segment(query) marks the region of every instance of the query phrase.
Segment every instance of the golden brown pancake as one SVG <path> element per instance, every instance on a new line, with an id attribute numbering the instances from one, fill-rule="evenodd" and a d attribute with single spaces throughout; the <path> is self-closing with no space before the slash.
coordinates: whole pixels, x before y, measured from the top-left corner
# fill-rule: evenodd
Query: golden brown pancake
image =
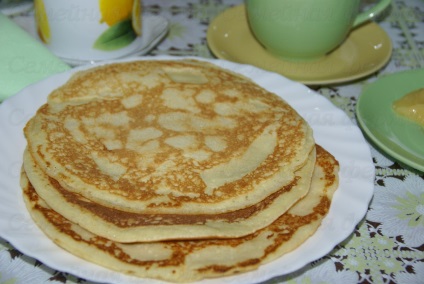
<path id="1" fill-rule="evenodd" d="M 36 165 L 28 151 L 24 152 L 24 167 L 26 174 L 37 193 L 51 208 L 72 222 L 97 235 L 119 242 L 133 242 L 181 239 L 218 238 L 231 238 L 243 236 L 254 232 L 270 224 L 293 205 L 293 193 L 297 196 L 299 192 L 303 192 L 302 198 L 309 191 L 313 169 L 315 165 L 315 148 L 311 153 L 306 165 L 294 173 L 296 178 L 290 183 L 256 204 L 249 207 L 226 213 L 216 214 L 145 214 L 121 211 L 94 203 L 80 195 L 66 190 L 57 181 L 43 173 L 40 168 Z"/>
<path id="2" fill-rule="evenodd" d="M 241 238 L 229 239 L 219 239 L 122 244 L 90 233 L 76 224 L 71 222 L 50 208 L 44 200 L 39 197 L 23 171 L 21 181 L 26 205 L 34 220 L 45 234 L 61 247 L 82 258 L 119 272 L 141 277 L 154 278 L 175 282 L 188 282 L 207 278 L 224 276 L 252 270 L 295 249 L 314 233 L 329 210 L 332 196 L 337 187 L 338 181 L 338 164 L 334 157 L 317 145 L 317 157 L 310 192 L 292 208 L 269 226 L 250 235 Z"/>
<path id="3" fill-rule="evenodd" d="M 49 96 L 48 103 L 41 107 L 25 128 L 25 135 L 28 142 L 28 151 L 42 171 L 55 180 L 66 190 L 80 195 L 97 204 L 127 212 L 146 214 L 219 214 L 231 212 L 253 206 L 293 182 L 296 171 L 304 166 L 314 146 L 312 130 L 293 108 L 278 96 L 267 91 L 246 78 L 207 62 L 183 61 L 139 61 L 106 65 L 80 72 Z M 305 192 L 299 191 L 286 197 L 293 204 L 303 196 Z"/>

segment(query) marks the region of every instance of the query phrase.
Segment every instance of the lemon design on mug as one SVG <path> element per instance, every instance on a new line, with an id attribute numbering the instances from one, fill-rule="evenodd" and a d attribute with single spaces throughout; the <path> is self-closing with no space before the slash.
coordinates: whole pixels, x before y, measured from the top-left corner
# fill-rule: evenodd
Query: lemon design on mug
<path id="1" fill-rule="evenodd" d="M 35 0 L 34 3 L 34 10 L 37 27 L 37 32 L 38 34 L 40 39 L 45 43 L 49 43 L 51 35 L 50 34 L 50 28 L 47 15 L 44 4 L 43 0 Z"/>
<path id="2" fill-rule="evenodd" d="M 141 16 L 141 2 L 138 0 L 134 0 L 133 6 L 132 9 L 132 26 L 137 35 L 140 36 L 142 32 L 142 24 L 140 14 Z"/>
<path id="3" fill-rule="evenodd" d="M 123 20 L 129 18 L 132 13 L 132 9 L 134 0 L 122 0 L 118 1 L 114 0 L 99 0 L 99 7 L 101 15 L 101 22 L 105 22 L 110 26 L 112 26 L 118 22 Z"/>
<path id="4" fill-rule="evenodd" d="M 99 0 L 99 8 L 101 16 L 100 23 L 106 23 L 109 27 L 98 38 L 94 43 L 93 47 L 100 50 L 111 51 L 122 48 L 130 44 L 137 36 L 141 35 L 141 21 L 140 17 L 141 13 L 141 5 L 140 0 L 123 0 L 119 1 L 113 0 Z"/>

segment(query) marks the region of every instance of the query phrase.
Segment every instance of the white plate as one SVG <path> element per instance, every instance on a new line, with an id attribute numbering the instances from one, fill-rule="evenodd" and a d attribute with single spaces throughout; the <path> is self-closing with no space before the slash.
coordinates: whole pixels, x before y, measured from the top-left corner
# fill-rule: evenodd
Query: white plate
<path id="1" fill-rule="evenodd" d="M 243 65 L 221 60 L 196 59 L 204 60 L 250 77 L 260 85 L 284 98 L 288 102 L 308 121 L 313 128 L 316 141 L 334 155 L 340 164 L 340 185 L 335 194 L 329 213 L 316 233 L 296 250 L 268 264 L 261 266 L 258 270 L 224 278 L 204 280 L 200 283 L 254 283 L 292 272 L 327 254 L 339 243 L 350 235 L 359 221 L 364 217 L 373 193 L 374 183 L 374 168 L 369 148 L 358 127 L 354 125 L 344 112 L 334 106 L 326 99 L 302 85 L 275 74 L 247 65 Z M 58 247 L 40 231 L 32 221 L 23 203 L 19 183 L 19 174 L 22 161 L 22 154 L 26 144 L 22 130 L 29 118 L 33 116 L 37 109 L 46 102 L 46 98 L 51 91 L 66 82 L 71 75 L 77 71 L 88 67 L 79 67 L 43 80 L 26 88 L 0 105 L 0 157 L 0 235 L 23 253 L 35 258 L 54 269 L 70 273 L 89 280 L 112 283 L 164 283 L 160 281 L 135 278 L 103 268 L 78 258 Z M 182 59 L 182 57 L 162 57 L 154 57 L 123 60 L 119 61 L 139 60 Z"/>

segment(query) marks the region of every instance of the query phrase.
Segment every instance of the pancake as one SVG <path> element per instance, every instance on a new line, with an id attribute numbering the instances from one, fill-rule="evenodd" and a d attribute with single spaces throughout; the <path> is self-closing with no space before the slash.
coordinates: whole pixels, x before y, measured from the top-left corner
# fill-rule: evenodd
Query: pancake
<path id="1" fill-rule="evenodd" d="M 255 205 L 294 181 L 296 171 L 304 167 L 315 144 L 311 128 L 297 112 L 278 96 L 267 91 L 246 78 L 208 63 L 195 61 L 172 61 L 152 60 L 110 64 L 79 72 L 64 85 L 50 94 L 48 101 L 27 124 L 24 131 L 28 144 L 28 151 L 42 171 L 55 180 L 66 190 L 80 195 L 97 204 L 127 212 L 146 214 L 184 214 L 188 215 L 229 213 Z M 300 199 L 305 192 L 283 193 L 291 204 Z"/>
<path id="2" fill-rule="evenodd" d="M 24 167 L 26 174 L 37 193 L 51 208 L 69 220 L 94 234 L 119 242 L 141 242 L 165 240 L 211 238 L 233 238 L 250 234 L 270 224 L 293 205 L 291 195 L 302 192 L 302 198 L 309 190 L 316 157 L 314 149 L 311 153 L 305 166 L 294 173 L 296 177 L 291 183 L 254 205 L 249 207 L 228 213 L 187 215 L 177 214 L 146 214 L 126 212 L 99 205 L 77 194 L 67 191 L 55 180 L 43 173 L 34 161 L 27 150 L 24 154 Z"/>
<path id="3" fill-rule="evenodd" d="M 43 232 L 59 246 L 82 258 L 119 272 L 139 277 L 154 278 L 175 282 L 189 282 L 207 278 L 224 276 L 252 270 L 285 254 L 295 249 L 312 235 L 317 229 L 330 207 L 332 196 L 338 185 L 338 164 L 334 157 L 317 145 L 317 156 L 315 168 L 309 193 L 288 211 L 269 226 L 250 235 L 241 238 L 229 239 L 219 239 L 122 244 L 95 235 L 85 230 L 76 224 L 71 222 L 53 210 L 39 197 L 23 171 L 21 181 L 25 203 L 32 217 Z"/>

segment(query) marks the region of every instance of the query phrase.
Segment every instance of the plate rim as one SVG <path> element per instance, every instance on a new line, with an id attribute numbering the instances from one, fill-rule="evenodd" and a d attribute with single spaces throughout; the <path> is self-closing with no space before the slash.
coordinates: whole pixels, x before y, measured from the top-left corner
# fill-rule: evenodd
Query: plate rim
<path id="1" fill-rule="evenodd" d="M 74 73 L 81 70 L 115 62 L 124 62 L 136 60 L 178 60 L 191 59 L 209 62 L 230 70 L 243 74 L 262 86 L 277 82 L 271 91 L 283 89 L 291 94 L 283 96 L 286 101 L 289 96 L 296 105 L 307 104 L 308 109 L 311 103 L 320 103 L 326 119 L 328 113 L 333 120 L 324 123 L 322 127 L 330 129 L 337 126 L 356 138 L 356 156 L 348 157 L 353 160 L 343 160 L 340 170 L 340 185 L 333 198 L 333 203 L 328 214 L 315 234 L 298 248 L 291 252 L 269 263 L 262 265 L 256 270 L 236 275 L 199 281 L 199 283 L 221 283 L 225 281 L 229 283 L 237 283 L 243 278 L 243 283 L 263 281 L 293 272 L 327 254 L 338 244 L 351 235 L 356 226 L 367 212 L 369 203 L 373 195 L 374 183 L 374 172 L 375 168 L 373 164 L 370 149 L 358 127 L 354 124 L 343 111 L 335 107 L 330 101 L 299 83 L 290 80 L 278 74 L 263 70 L 253 66 L 231 62 L 219 59 L 210 59 L 195 57 L 157 56 L 153 57 L 141 57 L 103 62 L 99 64 L 79 67 L 54 75 L 31 85 L 24 89 L 16 95 L 9 98 L 0 105 L 0 115 L 9 107 L 23 99 L 31 90 L 54 81 L 54 85 L 59 84 L 64 78 L 68 78 Z M 145 283 L 142 281 L 147 279 L 148 283 L 163 283 L 165 282 L 142 278 L 134 278 L 95 265 L 102 273 L 90 270 L 93 265 L 78 258 L 79 262 L 85 264 L 89 269 L 83 269 L 71 266 L 62 267 L 57 263 L 53 263 L 38 251 L 33 248 L 23 246 L 21 242 L 26 240 L 14 238 L 13 233 L 4 229 L 8 221 L 0 218 L 0 235 L 25 254 L 37 259 L 54 269 L 68 272 L 86 279 L 96 281 L 105 281 L 104 275 L 108 276 L 108 281 L 112 275 L 121 283 L 124 279 L 130 283 Z M 317 252 L 312 252 L 312 258 L 309 254 L 307 261 L 286 261 L 306 245 L 313 246 L 315 239 L 325 233 L 325 230 L 332 230 L 332 238 L 326 238 L 332 242 L 316 245 Z M 340 206 L 345 210 L 343 206 L 335 201 L 347 199 L 345 188 L 340 189 L 341 185 L 352 190 L 349 194 L 349 202 L 355 203 L 350 214 L 341 219 L 335 214 Z M 49 249 L 53 248 L 53 252 L 46 250 L 50 253 L 58 253 L 63 254 L 63 250 L 57 246 L 44 236 L 44 241 L 50 244 Z M 357 170 L 361 171 L 353 175 L 346 165 L 352 161 L 356 163 Z M 0 213 L 12 205 L 0 199 Z M 354 179 L 359 190 L 351 189 Z M 39 101 L 37 106 L 32 106 L 32 110 L 39 107 L 45 101 Z M 5 191 L 4 183 L 0 183 L 0 192 Z M 22 200 L 15 200 L 17 206 L 24 204 Z M 29 215 L 24 213 L 25 222 L 33 222 L 28 220 Z M 281 262 L 285 260 L 287 266 L 281 267 Z M 313 115 L 308 118 L 312 121 L 317 118 Z M 303 100 L 307 95 L 311 102 Z M 0 161 L 0 168 L 4 165 L 5 161 Z M 42 98 L 48 94 L 37 94 Z M 38 227 L 33 229 L 40 234 Z M 302 92 L 301 99 L 297 96 Z M 341 224 L 343 228 L 336 227 Z M 7 209 L 4 213 L 8 216 Z M 0 123 L 0 131 L 3 127 Z M 2 146 L 0 152 L 4 151 Z M 345 151 L 341 149 L 337 151 Z"/>
<path id="2" fill-rule="evenodd" d="M 387 47 L 388 51 L 382 59 L 378 63 L 364 71 L 358 72 L 352 75 L 348 76 L 344 76 L 332 79 L 299 79 L 291 78 L 291 79 L 306 85 L 311 86 L 321 85 L 338 84 L 344 83 L 356 80 L 367 76 L 379 70 L 385 66 L 391 58 L 393 50 L 393 46 L 392 42 L 390 38 L 384 30 L 376 23 L 372 21 L 369 21 L 360 26 L 372 25 L 376 26 L 384 37 L 387 42 Z M 211 51 L 217 58 L 225 60 L 232 61 L 228 58 L 221 54 L 221 49 L 219 49 L 213 39 L 214 27 L 219 19 L 220 21 L 220 17 L 224 17 L 224 13 L 228 13 L 245 5 L 241 4 L 229 8 L 223 11 L 214 18 L 208 26 L 206 40 L 207 38 L 207 43 Z M 289 74 L 282 74 L 280 75 L 289 77 Z M 246 63 L 240 62 L 235 62 L 240 64 L 244 64 Z M 262 66 L 258 66 L 259 68 L 263 68 Z"/>
<path id="3" fill-rule="evenodd" d="M 387 74 L 376 80 L 365 85 L 364 86 L 360 95 L 358 99 L 355 111 L 358 123 L 362 130 L 366 133 L 367 137 L 371 140 L 380 148 L 385 152 L 397 160 L 419 171 L 424 172 L 424 164 L 420 164 L 416 161 L 404 156 L 400 152 L 388 145 L 387 139 L 382 139 L 376 134 L 372 127 L 369 126 L 367 121 L 364 117 L 364 100 L 368 99 L 368 97 L 373 95 L 373 92 L 369 89 L 378 88 L 382 83 L 394 84 L 398 81 L 400 77 L 413 75 L 422 73 L 424 78 L 424 69 L 415 69 L 411 70 L 406 70 L 394 73 Z M 405 93 L 402 91 L 397 95 L 392 95 L 398 98 L 407 93 Z M 397 117 L 394 113 L 391 118 L 402 120 L 404 118 Z M 403 149 L 412 156 L 415 156 L 407 149 Z M 420 157 L 424 162 L 424 156 Z M 424 87 L 424 82 L 422 86 Z"/>

